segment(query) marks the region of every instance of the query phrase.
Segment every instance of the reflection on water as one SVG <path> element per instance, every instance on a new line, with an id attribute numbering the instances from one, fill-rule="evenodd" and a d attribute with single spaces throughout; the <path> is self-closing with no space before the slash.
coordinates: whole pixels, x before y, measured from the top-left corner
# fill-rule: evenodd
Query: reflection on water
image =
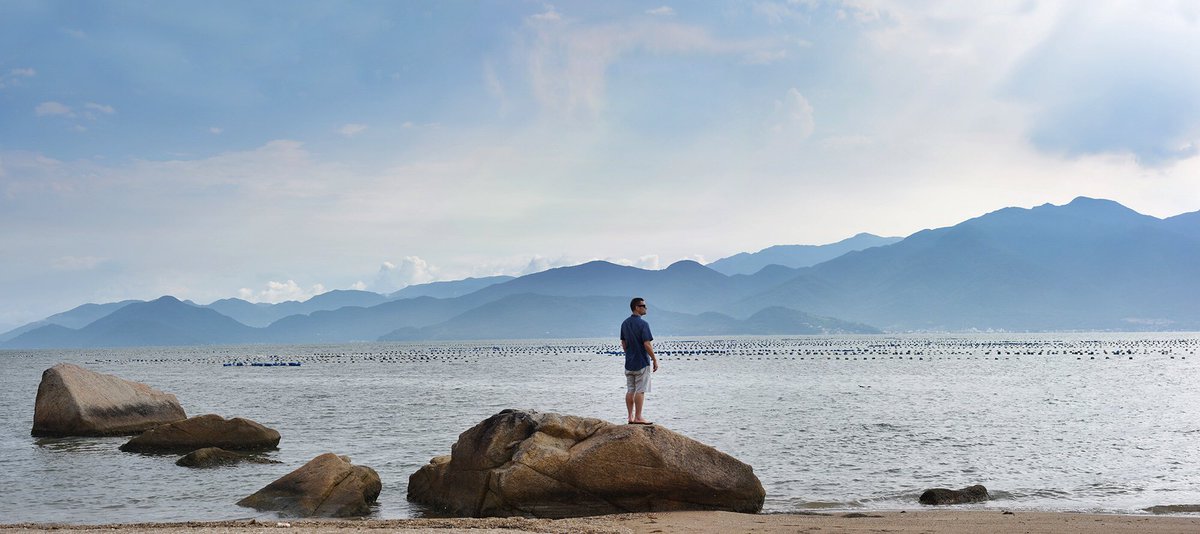
<path id="1" fill-rule="evenodd" d="M 40 438 L 30 438 L 34 445 L 44 450 L 56 452 L 102 452 L 106 453 L 111 451 L 114 446 L 118 446 L 126 442 L 129 437 L 67 437 L 57 438 L 44 437 Z"/>
<path id="2" fill-rule="evenodd" d="M 647 414 L 659 424 L 712 445 L 752 465 L 767 491 L 766 511 L 912 508 L 923 489 L 985 484 L 996 500 L 967 507 L 986 508 L 1140 512 L 1146 507 L 1200 504 L 1200 462 L 1194 462 L 1200 394 L 1194 386 L 1200 336 L 1179 334 L 979 335 L 949 336 L 862 336 L 661 340 L 657 346 L 662 366 L 647 402 Z M 0 487 L 13 488 L 0 503 L 3 521 L 63 521 L 80 523 L 271 518 L 232 504 L 325 451 L 344 454 L 379 471 L 384 485 L 375 517 L 408 517 L 422 512 L 405 501 L 408 476 L 434 456 L 447 454 L 459 433 L 503 408 L 524 408 L 624 421 L 624 381 L 616 340 L 361 345 L 222 347 L 0 352 Z M 63 361 L 145 383 L 176 395 L 190 416 L 208 413 L 249 418 L 281 431 L 280 449 L 266 456 L 284 464 L 246 464 L 198 471 L 175 466 L 176 455 L 125 454 L 116 449 L 128 438 L 30 438 L 33 402 L 42 370 Z M 230 361 L 248 361 L 265 352 L 303 365 L 284 367 L 223 366 Z"/>

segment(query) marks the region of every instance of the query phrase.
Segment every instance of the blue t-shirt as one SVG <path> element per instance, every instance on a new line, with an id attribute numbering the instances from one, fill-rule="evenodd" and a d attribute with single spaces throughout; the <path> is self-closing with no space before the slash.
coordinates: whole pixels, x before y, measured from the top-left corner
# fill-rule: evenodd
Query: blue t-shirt
<path id="1" fill-rule="evenodd" d="M 650 365 L 651 361 L 644 347 L 644 342 L 653 340 L 649 324 L 638 315 L 633 314 L 622 323 L 620 331 L 620 339 L 625 342 L 625 369 L 632 371 L 640 370 Z"/>

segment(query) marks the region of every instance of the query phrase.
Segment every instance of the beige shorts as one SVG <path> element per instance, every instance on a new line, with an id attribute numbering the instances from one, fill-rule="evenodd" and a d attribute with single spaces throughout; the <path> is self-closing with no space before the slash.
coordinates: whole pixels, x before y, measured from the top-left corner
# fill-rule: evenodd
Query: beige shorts
<path id="1" fill-rule="evenodd" d="M 650 392 L 651 386 L 652 365 L 644 367 L 642 370 L 632 371 L 626 370 L 625 375 L 627 379 L 627 393 L 643 393 Z"/>

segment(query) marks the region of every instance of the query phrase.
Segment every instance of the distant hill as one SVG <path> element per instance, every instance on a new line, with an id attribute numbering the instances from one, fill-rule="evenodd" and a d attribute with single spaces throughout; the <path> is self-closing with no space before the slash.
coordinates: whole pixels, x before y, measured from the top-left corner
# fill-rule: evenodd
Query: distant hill
<path id="1" fill-rule="evenodd" d="M 173 297 L 165 296 L 153 301 L 131 303 L 79 329 L 72 329 L 57 325 L 44 326 L 20 335 L 5 344 L 6 348 L 56 348 L 224 344 L 253 342 L 259 339 L 255 330 L 215 311 L 182 302 Z"/>
<path id="2" fill-rule="evenodd" d="M 305 315 L 318 311 L 333 310 L 348 306 L 370 307 L 385 302 L 389 299 L 378 293 L 354 290 L 334 290 L 313 297 L 305 301 L 288 301 L 276 304 L 252 303 L 241 299 L 231 298 L 216 301 L 206 306 L 246 325 L 256 327 L 264 327 L 282 318 L 294 315 Z"/>
<path id="3" fill-rule="evenodd" d="M 903 239 L 898 237 L 882 237 L 867 233 L 861 233 L 852 237 L 835 243 L 824 245 L 778 245 L 766 248 L 755 253 L 741 253 L 709 263 L 709 268 L 726 275 L 743 274 L 752 274 L 769 265 L 778 265 L 793 268 L 807 267 L 830 260 L 849 252 L 875 247 L 889 245 Z"/>
<path id="4" fill-rule="evenodd" d="M 852 251 L 809 267 L 765 266 L 751 274 L 726 275 L 692 261 L 680 261 L 662 270 L 646 270 L 599 261 L 545 271 L 508 280 L 466 281 L 416 290 L 455 294 L 476 283 L 481 288 L 459 296 L 396 298 L 360 291 L 331 292 L 307 301 L 262 306 L 230 298 L 201 308 L 166 296 L 155 301 L 84 306 L 55 317 L 78 328 L 48 322 L 31 326 L 0 343 L 5 348 L 254 343 L 333 343 L 376 340 L 610 337 L 633 296 L 647 298 L 656 335 L 812 334 L 837 332 L 1006 330 L 1019 331 L 1078 330 L 1200 330 L 1200 211 L 1161 219 L 1137 213 L 1115 202 L 1081 197 L 1065 205 L 1002 209 L 949 227 L 921 231 L 893 244 Z M 255 329 L 231 317 L 266 326 Z M 271 314 L 289 314 L 267 323 Z"/>
<path id="5" fill-rule="evenodd" d="M 274 323 L 262 331 L 264 341 L 280 343 L 330 343 L 372 341 L 400 327 L 423 327 L 443 321 L 470 309 L 473 304 L 459 299 L 436 299 L 429 296 L 391 301 L 368 308 L 358 307 L 343 307 L 336 310 L 320 311 L 305 315 L 289 316 Z"/>
<path id="6" fill-rule="evenodd" d="M 78 329 L 129 304 L 142 301 L 132 300 L 126 300 L 120 302 L 101 304 L 90 303 L 79 306 L 68 311 L 52 315 L 42 320 L 22 326 L 0 335 L 0 343 L 8 341 L 22 334 L 47 325 L 57 325 L 72 329 Z"/>
<path id="7" fill-rule="evenodd" d="M 509 296 L 468 311 L 447 321 L 422 328 L 403 328 L 381 337 L 381 341 L 445 340 L 461 339 L 528 339 L 551 338 L 617 337 L 621 321 L 629 315 L 628 300 L 622 297 L 569 297 L 519 294 Z M 713 311 L 696 315 L 655 309 L 646 316 L 656 336 L 774 334 L 878 333 L 877 329 L 869 326 L 813 316 L 781 308 L 771 308 L 743 321 Z"/>
<path id="8" fill-rule="evenodd" d="M 438 298 L 452 298 L 462 296 L 473 292 L 488 286 L 513 280 L 513 276 L 491 276 L 493 277 L 471 278 L 454 281 L 442 281 L 408 286 L 387 296 L 391 299 L 414 298 L 424 296 Z"/>
<path id="9" fill-rule="evenodd" d="M 743 286 L 753 286 L 753 280 L 745 278 L 735 280 L 692 261 L 680 261 L 662 270 L 648 270 L 601 261 L 594 261 L 579 265 L 552 269 L 528 275 L 506 282 L 486 287 L 462 298 L 486 303 L 507 296 L 525 294 L 580 297 L 587 296 L 623 297 L 626 301 L 635 296 L 641 296 L 657 306 L 675 311 L 695 313 L 717 309 L 724 302 L 745 292 Z"/>
<path id="10" fill-rule="evenodd" d="M 1090 329 L 1187 329 L 1200 327 L 1200 244 L 1189 227 L 1193 216 L 1162 220 L 1135 212 L 1115 202 L 1081 197 L 1064 206 L 1045 205 L 1030 209 L 1007 208 L 946 228 L 922 231 L 894 245 L 854 252 L 801 271 L 795 279 L 732 305 L 735 310 L 760 309 L 764 304 L 786 306 L 872 324 L 891 330 L 928 329 L 932 330 L 993 329 L 1028 330 Z"/>

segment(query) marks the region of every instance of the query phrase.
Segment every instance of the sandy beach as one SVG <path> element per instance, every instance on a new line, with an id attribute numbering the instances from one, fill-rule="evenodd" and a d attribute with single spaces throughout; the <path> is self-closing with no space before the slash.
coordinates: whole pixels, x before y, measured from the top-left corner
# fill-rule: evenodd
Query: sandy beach
<path id="1" fill-rule="evenodd" d="M 853 513 L 805 514 L 741 514 L 725 512 L 675 512 L 624 514 L 558 520 L 514 518 L 456 519 L 231 521 L 168 523 L 133 523 L 98 525 L 20 524 L 0 525 L 0 534 L 49 532 L 86 533 L 120 532 L 129 534 L 159 532 L 198 534 L 211 534 L 286 531 L 338 534 L 353 532 L 454 533 L 502 533 L 661 534 L 706 532 L 717 533 L 805 533 L 809 532 L 868 533 L 1040 533 L 1052 534 L 1119 533 L 1173 533 L 1200 532 L 1200 517 L 1032 512 L 921 510 Z"/>

